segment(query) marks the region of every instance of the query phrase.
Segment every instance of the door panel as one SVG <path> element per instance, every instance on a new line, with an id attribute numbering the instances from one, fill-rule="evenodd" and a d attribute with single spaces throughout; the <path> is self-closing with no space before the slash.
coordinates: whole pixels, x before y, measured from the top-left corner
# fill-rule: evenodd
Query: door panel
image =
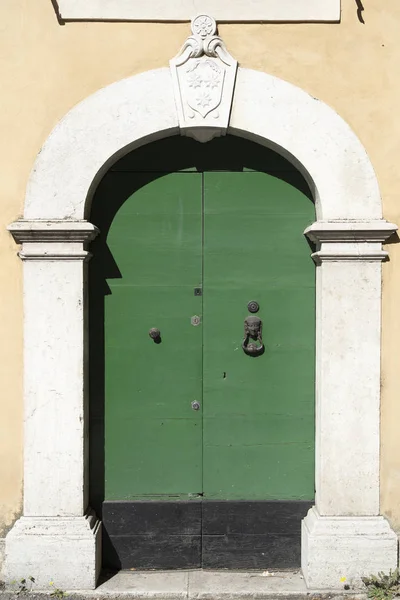
<path id="1" fill-rule="evenodd" d="M 285 569 L 298 567 L 300 563 L 301 548 L 300 527 L 301 521 L 311 506 L 311 502 L 301 501 L 280 502 L 276 501 L 216 501 L 203 501 L 202 567 L 209 569 Z"/>
<path id="2" fill-rule="evenodd" d="M 117 569 L 172 569 L 201 567 L 202 529 L 202 503 L 196 500 L 184 501 L 152 501 L 114 502 L 104 502 L 103 507 L 103 524 L 104 528 L 103 545 L 107 568 Z"/>
<path id="3" fill-rule="evenodd" d="M 106 297 L 105 315 L 106 379 L 105 434 L 105 500 L 130 500 L 145 497 L 187 497 L 202 492 L 202 441 L 201 412 L 192 411 L 191 401 L 201 401 L 202 381 L 202 328 L 191 326 L 191 315 L 200 314 L 202 298 L 194 296 L 194 287 L 201 285 L 202 252 L 201 245 L 201 175 L 194 173 L 181 173 L 149 178 L 149 182 L 125 200 L 113 221 L 106 241 L 121 274 L 121 278 L 109 280 L 111 294 Z M 149 339 L 148 332 L 153 326 L 161 330 L 161 344 Z M 123 177 L 136 177 L 131 172 L 114 176 L 120 183 Z"/>
<path id="4" fill-rule="evenodd" d="M 118 163 L 99 185 L 99 193 L 109 196 L 101 232 L 105 265 L 108 273 L 109 294 L 105 296 L 105 401 L 104 418 L 105 490 L 102 505 L 105 566 L 112 568 L 162 569 L 195 567 L 245 569 L 293 568 L 300 565 L 300 524 L 314 498 L 314 267 L 303 231 L 314 219 L 314 208 L 300 175 L 285 160 L 268 150 L 267 172 L 250 170 L 252 163 L 261 169 L 265 158 L 254 144 L 246 156 L 246 171 L 233 150 L 243 143 L 228 138 L 207 144 L 207 161 L 201 145 L 184 139 L 185 157 L 178 153 L 182 139 L 176 140 L 172 155 L 149 164 L 149 168 L 172 157 L 188 169 L 179 173 L 135 172 L 135 165 L 148 165 L 149 147 L 141 163 L 136 151 Z M 259 302 L 266 353 L 256 358 L 245 355 L 241 347 L 249 300 Z M 196 172 L 194 156 L 204 165 L 220 164 L 221 148 L 226 146 L 237 170 Z M 152 342 L 147 332 L 154 326 L 161 330 L 161 343 Z M 199 326 L 190 324 L 194 314 L 203 318 Z M 191 410 L 192 401 L 201 403 L 198 411 Z M 195 295 L 194 288 L 202 288 L 203 295 Z"/>
<path id="5" fill-rule="evenodd" d="M 314 267 L 309 257 L 309 247 L 302 234 L 305 228 L 313 219 L 313 204 L 301 192 L 277 177 L 258 172 L 226 173 L 205 172 L 204 177 L 204 307 L 203 436 L 203 491 L 205 499 L 244 500 L 306 500 L 314 498 L 314 293 Z M 263 335 L 267 351 L 260 357 L 246 356 L 241 348 L 244 320 L 248 315 L 247 304 L 252 299 L 261 305 L 257 315 L 263 320 Z"/>

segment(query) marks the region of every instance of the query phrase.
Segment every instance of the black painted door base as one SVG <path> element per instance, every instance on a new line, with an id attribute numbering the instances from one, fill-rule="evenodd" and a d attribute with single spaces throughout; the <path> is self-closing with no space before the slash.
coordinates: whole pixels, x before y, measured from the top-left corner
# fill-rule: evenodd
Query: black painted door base
<path id="1" fill-rule="evenodd" d="M 288 569 L 300 567 L 301 549 L 301 521 L 313 503 L 309 501 L 218 501 L 192 500 L 188 501 L 134 501 L 130 502 L 108 501 L 103 503 L 103 567 L 111 569 L 175 569 L 194 568 L 217 569 Z"/>

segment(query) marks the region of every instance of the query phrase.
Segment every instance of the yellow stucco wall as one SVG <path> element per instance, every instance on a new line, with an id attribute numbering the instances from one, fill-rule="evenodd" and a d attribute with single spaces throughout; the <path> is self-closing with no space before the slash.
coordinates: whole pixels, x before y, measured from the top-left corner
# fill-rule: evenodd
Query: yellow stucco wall
<path id="1" fill-rule="evenodd" d="M 189 31 L 188 24 L 76 23 L 61 26 L 57 21 L 51 0 L 2 0 L 0 4 L 0 162 L 1 166 L 0 207 L 0 366 L 0 537 L 6 532 L 22 507 L 22 266 L 16 254 L 17 248 L 4 227 L 22 214 L 26 182 L 36 155 L 52 128 L 70 108 L 97 89 L 130 75 L 162 66 L 176 53 Z M 356 0 L 342 0 L 342 24 L 222 25 L 219 30 L 229 49 L 242 66 L 265 71 L 294 83 L 331 106 L 350 124 L 365 146 L 377 173 L 383 198 L 384 218 L 400 224 L 400 169 L 398 165 L 400 154 L 400 83 L 398 72 L 400 61 L 400 2 L 396 0 L 367 0 L 364 13 L 365 26 L 358 21 Z M 400 404 L 397 399 L 400 388 L 398 338 L 400 330 L 400 245 L 388 245 L 391 260 L 384 265 L 382 408 L 382 509 L 396 529 L 400 529 Z"/>

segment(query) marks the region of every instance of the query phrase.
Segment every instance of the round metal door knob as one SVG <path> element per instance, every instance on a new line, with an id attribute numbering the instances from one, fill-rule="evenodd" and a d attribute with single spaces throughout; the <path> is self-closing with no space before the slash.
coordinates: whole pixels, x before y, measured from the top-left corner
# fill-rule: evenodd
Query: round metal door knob
<path id="1" fill-rule="evenodd" d="M 255 313 L 259 311 L 259 304 L 255 301 L 250 301 L 247 306 L 249 312 L 251 313 Z"/>
<path id="2" fill-rule="evenodd" d="M 191 403 L 192 409 L 196 411 L 200 409 L 200 404 L 198 403 L 200 402 L 194 401 Z"/>
<path id="3" fill-rule="evenodd" d="M 156 340 L 160 338 L 161 336 L 160 330 L 156 328 L 151 328 L 149 331 L 149 336 L 154 340 Z"/>

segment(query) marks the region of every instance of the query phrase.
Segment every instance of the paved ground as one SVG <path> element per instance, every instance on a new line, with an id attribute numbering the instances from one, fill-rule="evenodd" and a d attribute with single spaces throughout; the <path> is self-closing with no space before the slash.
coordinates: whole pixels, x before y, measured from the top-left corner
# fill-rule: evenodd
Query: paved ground
<path id="1" fill-rule="evenodd" d="M 350 600 L 354 598 L 365 600 L 366 595 L 339 590 L 335 593 L 319 592 L 308 592 L 300 572 L 275 572 L 274 574 L 253 572 L 215 572 L 194 570 L 192 571 L 146 572 L 122 571 L 114 575 L 104 574 L 97 589 L 93 591 L 71 592 L 65 591 L 69 598 L 73 596 L 77 600 L 104 600 L 121 598 L 125 600 L 131 599 L 136 600 L 252 600 Z M 43 594 L 33 591 L 19 595 L 19 599 L 43 600 Z M 0 600 L 15 599 L 15 593 L 4 590 L 0 592 Z"/>

